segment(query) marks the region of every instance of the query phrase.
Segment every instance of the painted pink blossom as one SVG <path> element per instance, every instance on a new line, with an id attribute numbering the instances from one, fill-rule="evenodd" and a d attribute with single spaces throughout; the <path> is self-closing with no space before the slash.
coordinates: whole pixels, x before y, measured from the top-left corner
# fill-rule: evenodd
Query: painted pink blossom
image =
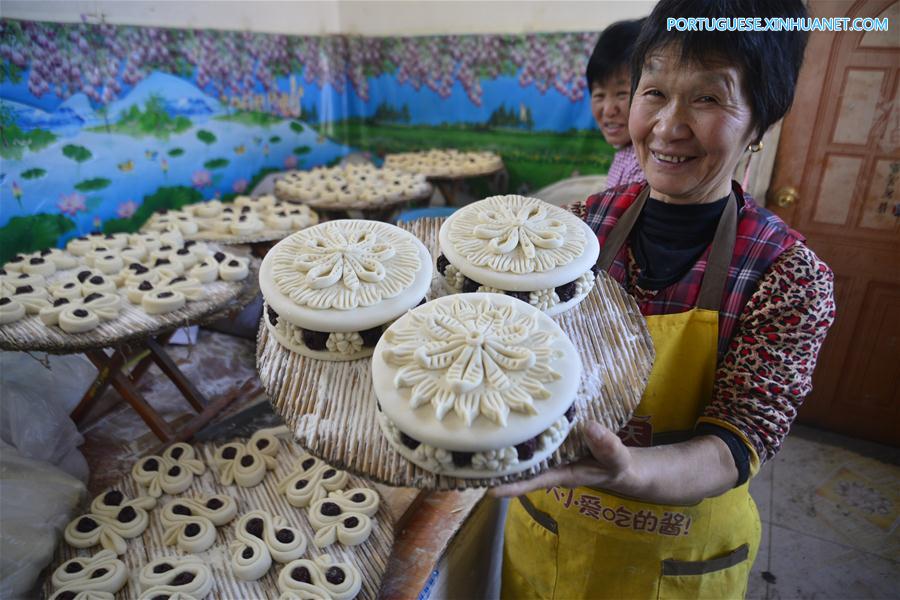
<path id="1" fill-rule="evenodd" d="M 117 216 L 120 218 L 125 219 L 129 218 L 134 215 L 138 207 L 138 204 L 132 200 L 127 200 L 119 205 L 117 209 Z"/>
<path id="2" fill-rule="evenodd" d="M 237 179 L 233 184 L 233 191 L 239 194 L 243 193 L 247 188 L 249 182 L 245 179 Z"/>
<path id="3" fill-rule="evenodd" d="M 212 182 L 212 178 L 211 173 L 207 170 L 201 170 L 194 173 L 192 177 L 192 185 L 199 189 L 210 186 Z"/>
<path id="4" fill-rule="evenodd" d="M 79 212 L 86 212 L 85 197 L 78 193 L 74 192 L 71 194 L 60 194 L 60 200 L 58 203 L 58 207 L 61 212 L 67 215 L 74 216 Z"/>
<path id="5" fill-rule="evenodd" d="M 290 169 L 295 169 L 298 163 L 297 156 L 291 155 L 285 158 L 284 163 L 285 168 Z"/>
<path id="6" fill-rule="evenodd" d="M 92 222 L 93 224 L 93 228 L 96 232 L 97 231 L 101 228 L 102 223 L 102 219 L 99 217 L 94 217 Z"/>

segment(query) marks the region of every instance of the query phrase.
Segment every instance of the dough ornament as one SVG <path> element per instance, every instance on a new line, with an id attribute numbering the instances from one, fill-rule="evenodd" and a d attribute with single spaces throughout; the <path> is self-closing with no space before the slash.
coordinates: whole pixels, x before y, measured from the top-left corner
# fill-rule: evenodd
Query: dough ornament
<path id="1" fill-rule="evenodd" d="M 524 313 L 516 311 L 511 304 L 493 305 L 486 296 L 474 301 L 471 296 L 456 296 L 457 300 L 427 305 L 432 311 L 418 310 L 411 313 L 407 328 L 397 322 L 384 334 L 394 346 L 384 351 L 385 362 L 398 368 L 394 383 L 399 388 L 410 388 L 410 408 L 431 404 L 437 419 L 442 420 L 451 410 L 470 427 L 479 414 L 505 428 L 510 410 L 528 414 L 535 414 L 534 402 L 551 396 L 544 384 L 560 379 L 561 375 L 550 366 L 555 356 L 552 346 L 553 335 L 539 329 L 536 312 Z"/>
<path id="2" fill-rule="evenodd" d="M 71 254 L 57 248 L 51 248 L 40 251 L 37 255 L 47 260 L 52 261 L 55 265 L 57 270 L 64 270 L 73 268 L 79 265 L 79 260 Z"/>
<path id="3" fill-rule="evenodd" d="M 297 507 L 307 507 L 312 503 L 326 497 L 328 493 L 343 488 L 349 479 L 347 472 L 336 470 L 327 464 L 304 451 L 299 460 L 301 464 L 278 484 L 278 491 L 284 494 L 291 505 Z"/>
<path id="4" fill-rule="evenodd" d="M 10 299 L 24 306 L 26 313 L 30 315 L 38 314 L 42 308 L 46 307 L 50 304 L 47 292 L 43 287 L 35 287 L 31 285 L 22 285 L 17 281 L 17 285 L 10 295 Z"/>
<path id="5" fill-rule="evenodd" d="M 409 312 L 389 327 L 377 345 L 372 364 L 373 385 L 379 402 L 379 424 L 392 446 L 403 456 L 427 470 L 462 477 L 482 477 L 494 473 L 507 474 L 524 470 L 552 453 L 569 432 L 571 422 L 568 417 L 581 379 L 581 361 L 573 345 L 555 322 L 539 309 L 507 296 L 488 292 L 441 297 Z M 545 433 L 550 443 L 541 442 Z"/>
<path id="6" fill-rule="evenodd" d="M 283 567 L 279 575 L 277 584 L 283 600 L 307 599 L 350 600 L 359 593 L 362 583 L 362 578 L 357 566 L 344 562 L 337 562 L 329 555 L 322 555 L 313 560 L 305 559 L 294 560 Z"/>
<path id="7" fill-rule="evenodd" d="M 137 483 L 144 487 L 150 496 L 157 498 L 164 493 L 171 495 L 181 493 L 190 487 L 195 475 L 200 476 L 205 470 L 205 465 L 202 460 L 196 458 L 193 447 L 188 444 L 179 442 L 170 446 L 159 456 L 153 455 L 142 458 L 132 467 L 132 475 Z"/>
<path id="8" fill-rule="evenodd" d="M 79 299 L 84 295 L 82 292 L 82 284 L 75 277 L 59 281 L 48 286 L 48 291 L 53 298 L 66 298 L 70 300 L 75 299 Z"/>
<path id="9" fill-rule="evenodd" d="M 308 511 L 309 522 L 316 531 L 314 542 L 317 547 L 322 548 L 337 541 L 346 546 L 358 545 L 364 542 L 371 533 L 373 525 L 370 517 L 376 513 L 380 504 L 380 499 L 376 491 L 365 488 L 354 488 L 349 490 L 331 492 L 328 497 L 314 502 Z"/>
<path id="10" fill-rule="evenodd" d="M 213 461 L 217 469 L 219 482 L 223 485 L 230 485 L 234 483 L 242 487 L 251 487 L 260 483 L 268 470 L 273 470 L 277 464 L 275 458 L 280 446 L 280 442 L 276 436 L 287 434 L 287 429 L 283 426 L 273 428 L 257 430 L 247 443 L 233 442 L 229 443 L 219 448 L 214 455 Z"/>
<path id="11" fill-rule="evenodd" d="M 205 562 L 196 556 L 168 556 L 155 559 L 142 568 L 139 577 L 139 581 L 143 592 L 139 598 L 150 600 L 161 596 L 170 599 L 180 598 L 185 599 L 191 598 L 200 600 L 208 595 L 214 584 L 211 571 Z"/>
<path id="12" fill-rule="evenodd" d="M 88 331 L 98 326 L 102 320 L 108 320 L 115 319 L 119 314 L 121 306 L 121 297 L 115 293 L 92 293 L 82 298 L 70 298 L 63 297 L 55 299 L 53 303 L 39 310 L 39 317 L 46 326 L 57 325 L 64 331 L 68 333 L 80 333 Z"/>
<path id="13" fill-rule="evenodd" d="M 59 588 L 50 598 L 61 600 L 68 598 L 85 598 L 98 596 L 79 596 L 81 592 L 96 592 L 109 594 L 109 598 L 125 586 L 128 579 L 128 569 L 122 561 L 118 560 L 115 553 L 109 550 L 103 550 L 90 557 L 77 557 L 69 560 L 60 565 L 53 573 L 51 577 L 51 582 L 54 588 Z"/>
<path id="14" fill-rule="evenodd" d="M 132 500 L 126 500 L 125 495 L 116 490 L 112 490 L 95 498 L 91 505 L 90 512 L 71 521 L 65 530 L 64 536 L 67 543 L 76 548 L 88 548 L 98 544 L 120 556 L 126 551 L 126 539 L 137 537 L 145 531 L 149 523 L 149 517 L 147 511 L 155 506 L 157 500 L 148 496 L 142 496 Z"/>
<path id="15" fill-rule="evenodd" d="M 205 551 L 215 543 L 216 535 L 216 528 L 230 522 L 237 514 L 237 504 L 231 497 L 223 495 L 215 495 L 208 498 L 182 498 L 170 501 L 164 508 L 161 514 L 161 521 L 164 527 L 163 540 L 166 545 L 175 545 L 185 553 L 199 553 Z"/>
<path id="16" fill-rule="evenodd" d="M 23 304 L 8 296 L 0 297 L 0 325 L 16 322 L 24 317 L 26 313 L 26 309 Z"/>
<path id="17" fill-rule="evenodd" d="M 39 255 L 34 254 L 27 257 L 21 268 L 22 272 L 35 275 L 40 275 L 44 277 L 48 277 L 54 274 L 57 269 L 56 265 L 52 260 L 46 259 Z"/>
<path id="18" fill-rule="evenodd" d="M 236 526 L 235 539 L 230 546 L 232 554 L 231 564 L 234 574 L 240 579 L 249 581 L 259 579 L 267 573 L 273 560 L 283 564 L 300 557 L 306 551 L 307 541 L 304 535 L 298 529 L 287 527 L 285 518 L 278 516 L 273 516 L 268 512 L 257 510 L 242 516 Z"/>
<path id="19" fill-rule="evenodd" d="M 449 293 L 472 292 L 494 292 L 507 294 L 532 305 L 552 316 L 568 310 L 582 301 L 594 284 L 593 268 L 599 255 L 599 244 L 590 228 L 573 214 L 538 199 L 514 195 L 490 197 L 468 205 L 455 213 L 442 225 L 439 236 L 441 254 L 437 257 L 437 268 Z"/>
<path id="20" fill-rule="evenodd" d="M 199 262 L 188 271 L 189 276 L 196 279 L 202 283 L 206 284 L 211 283 L 217 280 L 219 276 L 219 264 L 210 255 L 202 258 Z"/>
<path id="21" fill-rule="evenodd" d="M 0 277 L 0 289 L 5 294 L 12 295 L 18 287 L 29 286 L 35 289 L 43 288 L 47 286 L 46 280 L 43 276 L 34 274 L 29 274 L 18 272 L 8 272 L 3 269 L 3 273 Z"/>

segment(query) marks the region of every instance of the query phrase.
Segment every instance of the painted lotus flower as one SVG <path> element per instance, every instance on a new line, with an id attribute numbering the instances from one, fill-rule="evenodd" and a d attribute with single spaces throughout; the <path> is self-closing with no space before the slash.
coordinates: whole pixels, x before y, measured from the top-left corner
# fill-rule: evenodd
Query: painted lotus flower
<path id="1" fill-rule="evenodd" d="M 241 178 L 234 182 L 232 187 L 234 192 L 240 194 L 244 192 L 247 188 L 249 182 L 245 179 Z"/>
<path id="2" fill-rule="evenodd" d="M 298 161 L 296 156 L 291 155 L 285 158 L 284 163 L 285 168 L 290 169 L 294 169 L 298 166 Z"/>
<path id="3" fill-rule="evenodd" d="M 61 213 L 71 216 L 75 216 L 79 212 L 86 212 L 85 197 L 78 193 L 74 192 L 71 194 L 64 194 L 60 196 L 60 200 L 58 203 L 58 207 Z"/>
<path id="4" fill-rule="evenodd" d="M 120 218 L 125 219 L 129 218 L 134 215 L 138 207 L 137 203 L 132 200 L 127 200 L 119 205 L 117 209 L 117 216 Z"/>
<path id="5" fill-rule="evenodd" d="M 192 185 L 199 189 L 210 186 L 212 183 L 212 178 L 211 173 L 207 170 L 201 170 L 194 173 L 192 177 Z"/>

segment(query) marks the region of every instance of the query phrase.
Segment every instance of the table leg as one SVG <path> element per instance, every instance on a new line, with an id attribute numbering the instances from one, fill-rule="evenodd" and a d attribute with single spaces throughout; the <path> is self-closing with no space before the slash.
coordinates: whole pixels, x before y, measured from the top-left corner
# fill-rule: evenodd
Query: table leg
<path id="1" fill-rule="evenodd" d="M 456 195 L 455 182 L 452 180 L 447 180 L 445 181 L 436 181 L 435 183 L 444 198 L 446 206 L 456 206 Z"/>
<path id="2" fill-rule="evenodd" d="M 84 418 L 110 384 L 112 375 L 118 372 L 125 360 L 125 354 L 115 351 L 112 356 L 108 356 L 104 350 L 87 350 L 85 354 L 98 370 L 98 374 L 76 407 L 69 415 L 77 425 Z"/>
<path id="3" fill-rule="evenodd" d="M 138 414 L 156 436 L 165 444 L 189 439 L 231 403 L 254 387 L 253 381 L 249 381 L 239 388 L 207 404 L 205 397 L 181 371 L 161 346 L 171 337 L 175 331 L 171 331 L 132 346 L 116 348 L 111 355 L 100 349 L 89 350 L 84 353 L 98 370 L 98 375 L 70 416 L 76 424 L 83 420 L 110 384 Z M 136 387 L 136 383 L 154 361 L 173 383 L 198 414 L 176 432 L 143 397 Z M 143 357 L 129 374 L 122 370 L 128 359 L 145 350 L 149 352 L 148 356 Z"/>
<path id="4" fill-rule="evenodd" d="M 130 379 L 133 384 L 137 384 L 140 379 L 154 362 L 152 353 L 149 353 L 140 360 L 134 368 L 130 371 L 129 376 Z M 177 330 L 171 330 L 171 331 L 164 333 L 156 338 L 156 342 L 160 345 L 165 345 Z M 132 354 L 138 354 L 136 352 Z"/>
<path id="5" fill-rule="evenodd" d="M 509 178 L 507 169 L 503 168 L 494 175 L 489 181 L 488 186 L 492 194 L 497 195 L 506 194 L 508 189 L 508 182 Z"/>
<path id="6" fill-rule="evenodd" d="M 164 442 L 168 442 L 174 439 L 175 433 L 171 427 L 143 397 L 140 393 L 120 371 L 113 376 L 112 385 L 133 408 L 156 436 Z"/>
<path id="7" fill-rule="evenodd" d="M 126 354 L 118 348 L 111 356 L 100 350 L 91 350 L 84 353 L 107 380 L 107 385 L 111 384 L 119 393 L 134 409 L 155 435 L 165 442 L 171 440 L 174 436 L 174 432 L 167 422 L 150 406 L 126 376 L 120 370 L 127 358 Z M 82 416 L 88 407 L 78 416 Z M 75 420 L 74 411 L 72 420 Z M 95 395 L 94 399 L 100 397 Z M 81 408 L 81 404 L 76 409 Z"/>
<path id="8" fill-rule="evenodd" d="M 193 384 L 177 367 L 174 362 L 163 349 L 157 341 L 151 338 L 145 341 L 146 347 L 150 350 L 152 359 L 179 390 L 185 398 L 198 413 L 203 411 L 206 400 L 202 394 Z"/>

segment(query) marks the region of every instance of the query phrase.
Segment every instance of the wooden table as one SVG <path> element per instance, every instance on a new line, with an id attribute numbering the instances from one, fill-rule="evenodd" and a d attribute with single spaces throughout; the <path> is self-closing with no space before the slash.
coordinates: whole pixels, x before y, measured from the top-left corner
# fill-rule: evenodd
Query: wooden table
<path id="1" fill-rule="evenodd" d="M 204 396 L 177 366 L 163 347 L 178 328 L 174 328 L 163 333 L 139 341 L 112 346 L 109 354 L 105 348 L 86 349 L 83 353 L 99 371 L 97 375 L 69 417 L 80 427 L 108 387 L 112 386 L 135 411 L 163 444 L 188 440 L 245 391 L 241 389 L 232 390 L 212 401 L 207 400 Z M 177 430 L 173 429 L 143 397 L 137 388 L 139 381 L 154 362 L 175 386 L 197 414 Z M 127 365 L 135 361 L 134 366 L 129 370 Z"/>
<path id="2" fill-rule="evenodd" d="M 258 262 L 252 261 L 249 275 L 244 281 L 232 283 L 218 281 L 207 285 L 210 290 L 206 299 L 189 303 L 179 311 L 156 316 L 149 315 L 126 301 L 118 318 L 102 323 L 94 330 L 81 334 L 65 334 L 60 330 L 43 325 L 34 315 L 0 328 L 0 349 L 15 351 L 44 351 L 54 354 L 84 354 L 98 370 L 97 375 L 70 416 L 76 424 L 83 426 L 87 417 L 111 385 L 138 414 L 156 436 L 165 444 L 189 439 L 225 407 L 239 397 L 245 390 L 234 390 L 217 399 L 208 400 L 180 370 L 163 347 L 178 328 L 209 322 L 238 311 L 256 296 L 258 289 Z M 148 403 L 137 388 L 137 384 L 154 362 L 198 415 L 176 430 Z"/>

